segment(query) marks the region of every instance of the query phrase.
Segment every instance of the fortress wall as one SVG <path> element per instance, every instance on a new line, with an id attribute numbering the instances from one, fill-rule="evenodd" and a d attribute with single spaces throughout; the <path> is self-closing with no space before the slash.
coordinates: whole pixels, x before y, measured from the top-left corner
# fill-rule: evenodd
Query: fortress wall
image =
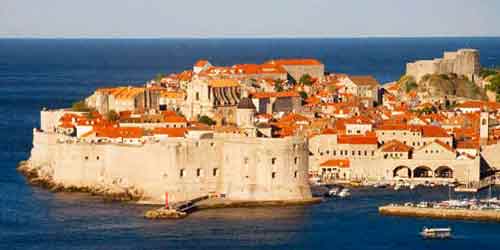
<path id="1" fill-rule="evenodd" d="M 270 139 L 239 137 L 232 138 L 218 137 L 205 139 L 173 138 L 157 143 L 138 146 L 109 144 L 67 143 L 56 143 L 56 134 L 36 133 L 30 162 L 34 165 L 41 164 L 50 167 L 54 182 L 68 186 L 122 188 L 134 187 L 144 192 L 145 200 L 149 202 L 164 203 L 165 192 L 169 193 L 169 202 L 183 201 L 205 195 L 211 192 L 225 193 L 229 199 L 248 200 L 284 200 L 310 198 L 311 194 L 307 180 L 308 164 L 304 141 L 299 139 Z M 245 157 L 249 157 L 248 164 L 242 164 Z M 275 164 L 271 164 L 272 157 L 276 157 Z M 276 178 L 271 178 L 272 172 L 276 172 Z M 297 163 L 293 162 L 295 157 L 298 157 Z M 293 174 L 297 171 L 297 177 Z"/>
<path id="2" fill-rule="evenodd" d="M 303 140 L 294 138 L 284 139 L 263 139 L 256 138 L 252 140 L 248 140 L 243 143 L 238 140 L 226 140 L 224 144 L 224 160 L 223 183 L 222 192 L 227 194 L 229 198 L 239 200 L 288 200 L 310 198 L 311 196 L 308 181 L 308 157 L 305 149 L 306 145 Z"/>
<path id="3" fill-rule="evenodd" d="M 418 82 L 425 74 L 443 74 L 454 73 L 458 75 L 466 75 L 470 80 L 474 80 L 478 76 L 480 69 L 479 52 L 474 49 L 462 49 L 455 52 L 444 52 L 444 57 L 432 60 L 423 60 L 407 63 L 406 74 L 414 77 Z"/>

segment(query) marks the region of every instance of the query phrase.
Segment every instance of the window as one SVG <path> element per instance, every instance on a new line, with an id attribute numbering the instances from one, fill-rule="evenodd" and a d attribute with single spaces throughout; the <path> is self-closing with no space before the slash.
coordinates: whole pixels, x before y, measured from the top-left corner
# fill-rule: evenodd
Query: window
<path id="1" fill-rule="evenodd" d="M 276 172 L 272 172 L 272 179 L 275 179 L 276 177 Z"/>
<path id="2" fill-rule="evenodd" d="M 212 172 L 212 174 L 214 177 L 218 176 L 218 168 L 214 168 Z"/>
<path id="3" fill-rule="evenodd" d="M 297 178 L 298 176 L 298 171 L 294 171 L 294 178 Z"/>
<path id="4" fill-rule="evenodd" d="M 294 160 L 294 164 L 297 165 L 298 163 L 298 157 L 295 157 Z"/>
<path id="5" fill-rule="evenodd" d="M 276 156 L 275 158 L 274 156 L 271 160 L 271 162 L 274 166 L 277 160 Z"/>
<path id="6" fill-rule="evenodd" d="M 327 156 L 330 152 L 329 150 L 326 150 L 326 151 Z"/>
<path id="7" fill-rule="evenodd" d="M 85 156 L 84 159 L 87 160 L 90 158 L 87 156 Z"/>
<path id="8" fill-rule="evenodd" d="M 333 155 L 336 156 L 336 150 L 333 150 Z"/>
<path id="9" fill-rule="evenodd" d="M 96 160 L 99 160 L 101 158 L 98 156 L 97 155 Z"/>
<path id="10" fill-rule="evenodd" d="M 200 168 L 199 167 L 196 171 L 196 176 L 198 177 L 202 176 L 202 169 Z"/>
<path id="11" fill-rule="evenodd" d="M 249 161 L 248 157 L 244 157 L 244 161 L 243 161 L 245 165 L 247 165 Z"/>
<path id="12" fill-rule="evenodd" d="M 199 99 L 199 94 L 200 93 L 196 92 L 196 97 L 195 98 L 197 102 Z"/>
<path id="13" fill-rule="evenodd" d="M 371 156 L 374 156 L 374 151 L 372 149 L 371 154 Z"/>
<path id="14" fill-rule="evenodd" d="M 179 177 L 182 178 L 185 176 L 185 169 L 181 169 L 180 172 Z"/>
<path id="15" fill-rule="evenodd" d="M 364 151 L 364 156 L 367 156 L 367 150 Z"/>
<path id="16" fill-rule="evenodd" d="M 355 155 L 355 151 L 353 150 L 351 155 L 354 156 Z"/>
<path id="17" fill-rule="evenodd" d="M 358 156 L 361 156 L 361 150 L 358 150 Z"/>

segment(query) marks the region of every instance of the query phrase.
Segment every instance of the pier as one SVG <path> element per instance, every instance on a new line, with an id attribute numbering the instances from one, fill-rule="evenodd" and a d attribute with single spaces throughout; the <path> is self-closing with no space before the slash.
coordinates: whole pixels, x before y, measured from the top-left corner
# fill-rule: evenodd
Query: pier
<path id="1" fill-rule="evenodd" d="M 394 216 L 413 217 L 434 218 L 438 219 L 461 220 L 466 220 L 489 221 L 500 222 L 500 212 L 492 210 L 484 210 L 462 209 L 434 208 L 412 207 L 396 205 L 389 205 L 385 206 L 379 207 L 379 212 L 381 215 Z"/>

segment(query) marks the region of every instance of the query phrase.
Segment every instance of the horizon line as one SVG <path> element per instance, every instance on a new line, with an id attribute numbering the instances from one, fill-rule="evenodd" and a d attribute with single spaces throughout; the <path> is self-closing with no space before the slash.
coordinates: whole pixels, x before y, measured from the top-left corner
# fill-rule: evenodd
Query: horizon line
<path id="1" fill-rule="evenodd" d="M 145 39 L 152 40 L 156 39 L 161 40 L 169 40 L 167 39 L 176 40 L 182 39 L 199 40 L 206 40 L 215 39 L 222 40 L 226 39 L 230 40 L 245 39 L 380 39 L 393 38 L 404 39 L 427 38 L 500 38 L 500 35 L 462 35 L 444 35 L 408 36 L 386 35 L 375 35 L 371 36 L 210 36 L 206 37 L 200 36 L 187 36 L 167 37 L 157 36 L 159 37 L 145 36 L 126 36 L 118 37 L 108 36 L 110 37 L 102 36 L 83 36 L 79 37 L 67 36 L 56 36 L 52 37 L 44 36 L 0 36 L 0 39 L 10 39 L 55 40 L 74 40 L 81 39 L 112 40 L 117 40 L 121 39 L 126 40 L 138 40 Z"/>

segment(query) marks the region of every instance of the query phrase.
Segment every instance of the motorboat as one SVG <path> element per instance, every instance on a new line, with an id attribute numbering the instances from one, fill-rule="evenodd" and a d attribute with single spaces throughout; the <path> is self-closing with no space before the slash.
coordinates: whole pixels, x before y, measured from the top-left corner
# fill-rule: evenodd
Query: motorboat
<path id="1" fill-rule="evenodd" d="M 444 239 L 451 238 L 452 230 L 451 228 L 430 228 L 424 227 L 420 234 L 424 239 Z"/>
<path id="2" fill-rule="evenodd" d="M 350 190 L 346 188 L 342 189 L 337 195 L 337 196 L 342 198 L 347 197 L 351 195 Z"/>
<path id="3" fill-rule="evenodd" d="M 339 194 L 340 188 L 336 187 L 331 188 L 328 192 L 328 196 L 333 197 L 333 196 L 337 196 Z"/>

